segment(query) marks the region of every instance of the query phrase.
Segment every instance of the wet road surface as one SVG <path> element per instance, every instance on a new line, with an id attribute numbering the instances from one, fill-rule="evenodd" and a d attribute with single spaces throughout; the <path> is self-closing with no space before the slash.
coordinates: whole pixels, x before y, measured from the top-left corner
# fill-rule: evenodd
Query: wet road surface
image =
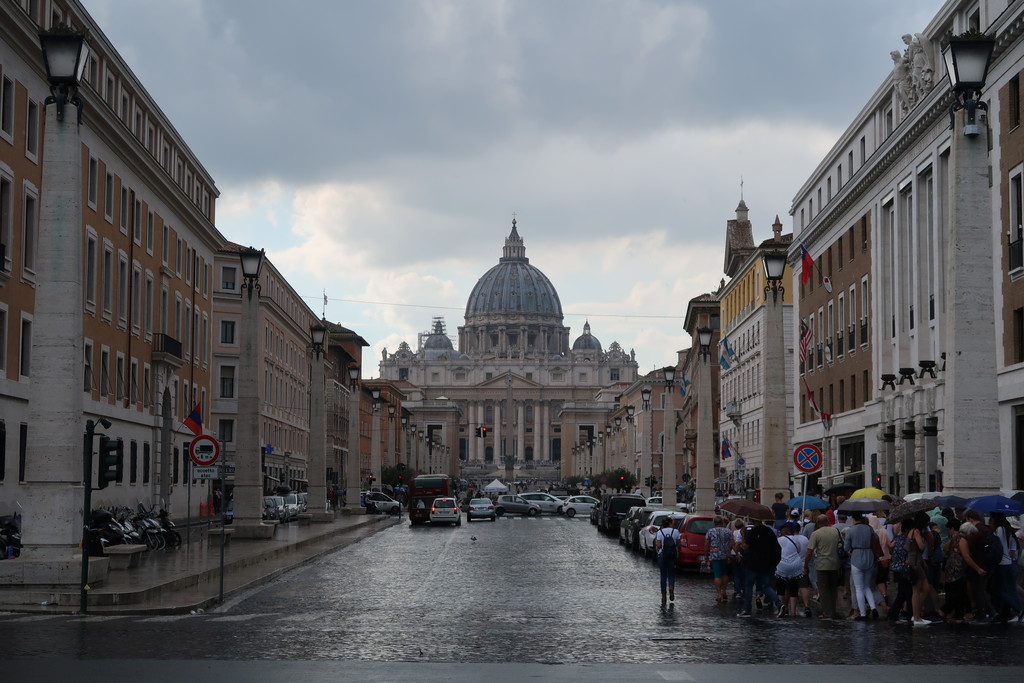
<path id="1" fill-rule="evenodd" d="M 678 577 L 675 607 L 661 609 L 657 565 L 620 547 L 615 539 L 599 535 L 586 519 L 544 515 L 539 518 L 506 517 L 495 522 L 463 522 L 461 527 L 395 526 L 292 571 L 266 585 L 230 599 L 224 606 L 200 615 L 130 616 L 0 615 L 4 658 L 307 660 L 343 660 L 474 663 L 529 662 L 556 664 L 622 663 L 951 664 L 1024 665 L 1024 626 L 975 626 L 957 629 L 943 624 L 919 629 L 883 622 L 829 622 L 800 618 L 735 618 L 736 604 L 716 605 L 710 578 L 687 572 Z"/>

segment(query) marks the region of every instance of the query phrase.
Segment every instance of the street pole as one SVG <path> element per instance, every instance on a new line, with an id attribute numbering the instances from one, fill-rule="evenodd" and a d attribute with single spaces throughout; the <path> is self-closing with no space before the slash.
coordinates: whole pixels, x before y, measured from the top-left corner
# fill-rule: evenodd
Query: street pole
<path id="1" fill-rule="evenodd" d="M 714 483 L 717 477 L 715 470 L 717 459 L 713 446 L 713 439 L 711 370 L 707 345 L 702 345 L 701 352 L 702 360 L 699 365 L 698 404 L 698 418 L 696 448 L 697 472 L 697 483 L 695 500 L 696 514 L 713 515 L 715 502 Z"/>

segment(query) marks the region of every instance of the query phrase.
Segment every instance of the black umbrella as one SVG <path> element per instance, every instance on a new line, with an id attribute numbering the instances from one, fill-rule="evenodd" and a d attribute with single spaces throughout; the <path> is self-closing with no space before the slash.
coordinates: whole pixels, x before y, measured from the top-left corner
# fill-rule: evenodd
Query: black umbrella
<path id="1" fill-rule="evenodd" d="M 946 496 L 939 496 L 933 499 L 936 503 L 938 507 L 945 508 L 966 508 L 967 499 L 954 495 L 948 495 Z"/>
<path id="2" fill-rule="evenodd" d="M 857 489 L 857 485 L 845 483 L 840 483 L 832 486 L 824 491 L 824 495 L 841 495 L 849 493 Z"/>
<path id="3" fill-rule="evenodd" d="M 1016 493 L 1010 498 L 1013 500 L 1018 500 L 1016 501 L 1024 502 L 1024 491 L 1021 491 Z"/>
<path id="4" fill-rule="evenodd" d="M 938 507 L 934 499 L 929 499 L 921 498 L 903 504 L 893 508 L 888 518 L 889 523 L 895 523 L 913 516 L 920 512 L 929 510 Z"/>

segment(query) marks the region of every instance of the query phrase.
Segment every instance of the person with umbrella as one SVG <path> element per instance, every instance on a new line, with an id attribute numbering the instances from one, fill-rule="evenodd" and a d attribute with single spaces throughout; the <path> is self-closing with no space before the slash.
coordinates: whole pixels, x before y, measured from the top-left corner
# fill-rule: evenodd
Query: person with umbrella
<path id="1" fill-rule="evenodd" d="M 964 519 L 976 528 L 977 533 L 967 535 L 969 553 L 971 560 L 968 564 L 970 570 L 967 576 L 967 580 L 972 600 L 974 620 L 988 620 L 996 617 L 995 609 L 992 602 L 989 591 L 989 583 L 993 568 L 987 564 L 985 557 L 985 547 L 987 543 L 987 538 L 993 531 L 983 522 L 981 513 L 974 509 L 969 509 L 964 512 Z"/>

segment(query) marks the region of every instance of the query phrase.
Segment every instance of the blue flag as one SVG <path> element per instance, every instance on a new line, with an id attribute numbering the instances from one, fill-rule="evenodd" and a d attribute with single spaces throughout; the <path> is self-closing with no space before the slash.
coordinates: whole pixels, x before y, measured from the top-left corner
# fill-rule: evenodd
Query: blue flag
<path id="1" fill-rule="evenodd" d="M 681 380 L 679 388 L 680 393 L 682 398 L 686 396 L 686 392 L 692 382 L 687 379 L 684 371 L 681 376 Z"/>
<path id="2" fill-rule="evenodd" d="M 734 351 L 730 346 L 727 336 L 723 336 L 722 343 L 728 357 L 734 361 L 738 361 L 737 355 Z"/>
<path id="3" fill-rule="evenodd" d="M 731 366 L 725 355 L 720 354 L 720 365 L 723 370 L 728 370 Z"/>

